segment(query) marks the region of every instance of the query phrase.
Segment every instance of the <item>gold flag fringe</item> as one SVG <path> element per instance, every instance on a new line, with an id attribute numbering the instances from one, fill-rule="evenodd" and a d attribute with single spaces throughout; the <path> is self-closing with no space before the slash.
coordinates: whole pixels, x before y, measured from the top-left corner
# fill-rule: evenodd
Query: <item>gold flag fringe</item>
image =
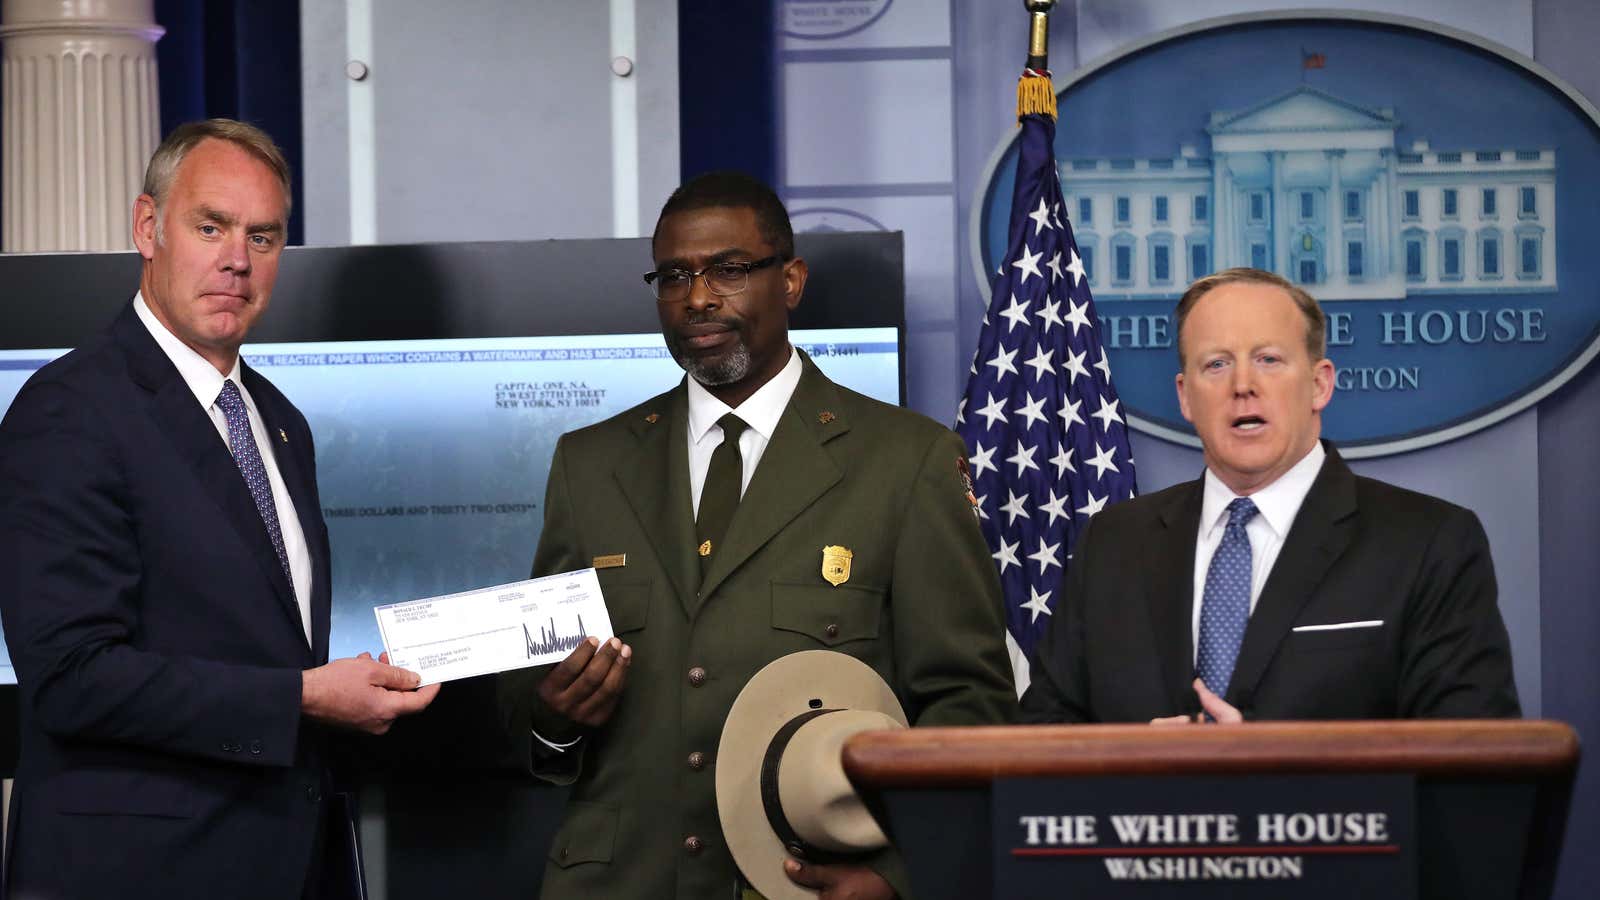
<path id="1" fill-rule="evenodd" d="M 1048 73 L 1036 73 L 1029 69 L 1019 80 L 1017 94 L 1017 114 L 1018 118 L 1028 115 L 1046 115 L 1053 119 L 1057 116 L 1056 94 L 1053 88 L 1051 79 Z"/>

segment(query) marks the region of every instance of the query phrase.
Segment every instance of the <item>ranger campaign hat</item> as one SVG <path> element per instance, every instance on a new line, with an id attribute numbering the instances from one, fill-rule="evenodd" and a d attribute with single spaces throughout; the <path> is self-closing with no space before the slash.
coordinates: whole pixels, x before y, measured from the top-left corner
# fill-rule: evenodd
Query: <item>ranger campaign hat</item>
<path id="1" fill-rule="evenodd" d="M 747 881 L 768 900 L 807 900 L 816 894 L 791 882 L 782 868 L 789 856 L 810 862 L 833 862 L 886 847 L 888 839 L 844 773 L 841 756 L 845 740 L 861 731 L 905 728 L 909 724 L 894 692 L 871 667 L 851 656 L 817 649 L 790 654 L 768 664 L 749 681 L 733 703 L 722 732 L 717 756 L 715 781 L 718 812 L 730 852 Z"/>

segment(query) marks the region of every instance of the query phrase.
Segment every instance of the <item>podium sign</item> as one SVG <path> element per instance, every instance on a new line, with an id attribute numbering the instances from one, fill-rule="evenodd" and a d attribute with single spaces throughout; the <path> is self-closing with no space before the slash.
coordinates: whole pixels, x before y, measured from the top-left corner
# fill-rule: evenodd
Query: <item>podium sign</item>
<path id="1" fill-rule="evenodd" d="M 1416 900 L 1415 778 L 1409 775 L 1364 775 L 1103 777 L 1094 779 L 1020 778 L 996 780 L 992 796 L 994 897 L 1021 900 L 1052 898 L 1280 898 L 1342 898 L 1366 896 Z"/>

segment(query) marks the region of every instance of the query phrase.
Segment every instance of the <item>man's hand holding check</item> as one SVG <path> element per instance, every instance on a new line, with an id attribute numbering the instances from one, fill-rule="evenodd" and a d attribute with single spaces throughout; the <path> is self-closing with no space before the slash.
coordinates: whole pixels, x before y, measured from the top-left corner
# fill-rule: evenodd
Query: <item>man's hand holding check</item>
<path id="1" fill-rule="evenodd" d="M 592 637 L 585 640 L 545 676 L 538 689 L 539 699 L 553 712 L 578 725 L 588 728 L 595 728 L 607 723 L 621 697 L 632 655 L 632 648 L 613 636 L 603 643 Z"/>

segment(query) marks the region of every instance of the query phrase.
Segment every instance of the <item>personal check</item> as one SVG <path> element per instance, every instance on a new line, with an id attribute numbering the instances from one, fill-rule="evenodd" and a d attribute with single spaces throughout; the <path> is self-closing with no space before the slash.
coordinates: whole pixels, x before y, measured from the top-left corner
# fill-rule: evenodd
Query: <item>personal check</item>
<path id="1" fill-rule="evenodd" d="M 590 635 L 606 641 L 614 633 L 594 568 L 464 592 L 375 607 L 374 611 L 390 664 L 419 673 L 422 685 L 558 662 Z"/>

